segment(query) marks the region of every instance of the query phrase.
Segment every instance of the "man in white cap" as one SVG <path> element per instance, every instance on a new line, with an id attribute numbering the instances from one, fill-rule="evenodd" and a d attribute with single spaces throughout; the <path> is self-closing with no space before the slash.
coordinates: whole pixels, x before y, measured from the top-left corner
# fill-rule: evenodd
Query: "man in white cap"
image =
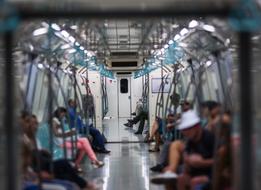
<path id="1" fill-rule="evenodd" d="M 211 177 L 211 170 L 213 162 L 214 146 L 214 135 L 201 127 L 200 124 L 200 119 L 194 111 L 190 110 L 182 114 L 180 125 L 179 124 L 178 128 L 181 132 L 186 140 L 185 146 L 180 155 L 177 156 L 178 160 L 176 160 L 178 164 L 183 160 L 183 170 L 179 176 L 175 173 L 168 171 L 151 179 L 151 182 L 157 184 L 167 184 L 166 189 L 173 189 L 173 183 L 177 182 L 177 186 L 178 190 L 185 190 L 189 186 L 191 190 L 198 185 L 202 185 L 208 184 Z"/>

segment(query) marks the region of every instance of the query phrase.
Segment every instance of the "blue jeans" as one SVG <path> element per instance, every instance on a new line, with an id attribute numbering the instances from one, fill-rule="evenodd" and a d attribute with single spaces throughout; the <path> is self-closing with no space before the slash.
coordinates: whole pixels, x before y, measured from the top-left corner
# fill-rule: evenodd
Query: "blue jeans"
<path id="1" fill-rule="evenodd" d="M 100 133 L 100 131 L 93 127 L 92 123 L 90 126 L 89 124 L 89 132 L 90 134 L 93 138 L 92 146 L 95 148 L 99 149 L 100 150 L 105 150 L 105 140 L 104 136 Z"/>

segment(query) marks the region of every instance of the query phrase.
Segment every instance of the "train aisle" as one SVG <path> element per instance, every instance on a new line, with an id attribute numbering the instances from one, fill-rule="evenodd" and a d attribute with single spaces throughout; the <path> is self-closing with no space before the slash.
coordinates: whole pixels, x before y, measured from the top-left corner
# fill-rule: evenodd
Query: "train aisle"
<path id="1" fill-rule="evenodd" d="M 102 185 L 101 190 L 162 190 L 165 188 L 158 186 L 154 186 L 149 183 L 151 173 L 148 168 L 156 163 L 156 154 L 152 154 L 148 152 L 148 145 L 144 143 L 113 143 L 107 145 L 108 149 L 112 151 L 110 155 L 102 156 L 104 155 L 98 155 L 99 159 L 105 161 L 105 167 L 97 169 L 93 168 L 88 168 L 85 176 L 90 180 L 96 179 Z"/>
<path id="2" fill-rule="evenodd" d="M 143 134 L 143 136 L 134 134 L 137 129 L 137 125 L 132 128 L 128 128 L 124 126 L 124 123 L 126 123 L 128 118 L 110 118 L 112 119 L 108 119 L 104 120 L 103 125 L 104 123 L 104 133 L 109 142 L 135 142 L 144 141 L 144 138 L 145 134 Z M 145 132 L 145 129 L 144 130 Z"/>
<path id="3" fill-rule="evenodd" d="M 90 164 L 85 164 L 90 167 L 82 167 L 87 171 L 84 175 L 91 181 L 95 179 L 101 186 L 100 190 L 150 190 L 159 190 L 164 189 L 158 186 L 154 186 L 150 184 L 149 179 L 152 174 L 149 170 L 150 167 L 156 164 L 157 154 L 148 152 L 149 146 L 148 144 L 142 142 L 143 138 L 141 135 L 134 135 L 134 129 L 126 129 L 123 124 L 126 120 L 126 118 L 113 118 L 115 119 L 104 120 L 104 133 L 110 142 L 115 142 L 113 143 L 109 143 L 105 146 L 111 151 L 110 155 L 97 154 L 99 160 L 103 160 L 105 164 L 104 167 L 97 169 L 91 167 Z M 125 143 L 127 142 L 133 142 L 131 143 Z"/>

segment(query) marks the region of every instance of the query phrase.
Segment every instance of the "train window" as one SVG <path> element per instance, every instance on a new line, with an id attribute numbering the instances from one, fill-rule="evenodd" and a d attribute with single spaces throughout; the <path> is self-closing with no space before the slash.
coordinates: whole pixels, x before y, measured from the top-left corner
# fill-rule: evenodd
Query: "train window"
<path id="1" fill-rule="evenodd" d="M 128 93 L 128 79 L 121 79 L 120 82 L 120 92 L 123 93 Z"/>

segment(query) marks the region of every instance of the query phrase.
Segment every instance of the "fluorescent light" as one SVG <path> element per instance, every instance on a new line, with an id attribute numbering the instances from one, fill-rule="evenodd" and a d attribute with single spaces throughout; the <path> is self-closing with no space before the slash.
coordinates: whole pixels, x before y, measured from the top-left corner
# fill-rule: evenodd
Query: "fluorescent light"
<path id="1" fill-rule="evenodd" d="M 174 42 L 175 41 L 171 40 L 167 43 L 170 45 L 174 43 Z"/>
<path id="2" fill-rule="evenodd" d="M 180 47 L 187 47 L 189 46 L 185 43 L 181 42 L 179 44 Z"/>
<path id="3" fill-rule="evenodd" d="M 91 65 L 95 65 L 95 63 L 96 62 L 92 61 L 87 64 Z"/>
<path id="4" fill-rule="evenodd" d="M 80 50 L 82 50 L 83 52 L 84 48 L 83 46 L 82 46 L 80 46 Z"/>
<path id="5" fill-rule="evenodd" d="M 159 51 L 164 52 L 165 52 L 165 49 L 163 48 Z"/>
<path id="6" fill-rule="evenodd" d="M 162 36 L 163 39 L 166 39 L 168 35 L 167 33 L 163 33 Z"/>
<path id="7" fill-rule="evenodd" d="M 215 27 L 211 25 L 203 25 L 203 29 L 209 32 L 215 32 Z"/>
<path id="8" fill-rule="evenodd" d="M 77 25 L 72 25 L 70 28 L 74 30 L 76 30 L 78 28 Z"/>
<path id="9" fill-rule="evenodd" d="M 67 31 L 63 30 L 62 29 L 61 34 L 66 38 L 68 38 L 70 35 Z"/>
<path id="10" fill-rule="evenodd" d="M 63 44 L 65 45 L 61 46 L 61 49 L 67 49 L 71 47 L 69 44 Z"/>
<path id="11" fill-rule="evenodd" d="M 176 36 L 175 34 L 174 41 L 175 41 L 179 40 L 181 36 L 178 34 Z"/>
<path id="12" fill-rule="evenodd" d="M 75 53 L 77 51 L 75 49 L 71 49 L 67 52 L 70 53 Z"/>
<path id="13" fill-rule="evenodd" d="M 189 23 L 189 28 L 193 28 L 197 26 L 198 26 L 199 23 L 197 22 L 199 21 L 193 20 Z"/>
<path id="14" fill-rule="evenodd" d="M 55 23 L 54 22 L 51 26 L 54 30 L 59 31 L 61 30 L 60 26 Z"/>
<path id="15" fill-rule="evenodd" d="M 207 61 L 206 63 L 206 67 L 208 67 L 213 64 L 212 63 L 211 61 Z"/>
<path id="16" fill-rule="evenodd" d="M 41 63 L 40 63 L 36 66 L 40 69 L 43 69 L 44 67 L 45 66 Z"/>
<path id="17" fill-rule="evenodd" d="M 47 29 L 49 26 L 50 25 L 46 22 L 42 22 L 42 24 L 41 22 L 42 26 L 46 27 Z"/>
<path id="18" fill-rule="evenodd" d="M 173 23 L 172 28 L 178 28 L 180 26 L 178 24 L 174 24 Z"/>
<path id="19" fill-rule="evenodd" d="M 170 46 L 167 44 L 165 45 L 164 46 L 165 50 L 166 49 Z"/>
<path id="20" fill-rule="evenodd" d="M 75 38 L 72 36 L 71 36 L 68 38 L 70 42 L 74 43 L 75 42 Z"/>
<path id="21" fill-rule="evenodd" d="M 189 32 L 187 28 L 183 28 L 180 32 L 181 36 L 183 36 Z"/>
<path id="22" fill-rule="evenodd" d="M 34 36 L 37 36 L 45 34 L 49 31 L 48 30 L 47 28 L 38 28 L 40 29 L 36 29 L 33 33 Z"/>

